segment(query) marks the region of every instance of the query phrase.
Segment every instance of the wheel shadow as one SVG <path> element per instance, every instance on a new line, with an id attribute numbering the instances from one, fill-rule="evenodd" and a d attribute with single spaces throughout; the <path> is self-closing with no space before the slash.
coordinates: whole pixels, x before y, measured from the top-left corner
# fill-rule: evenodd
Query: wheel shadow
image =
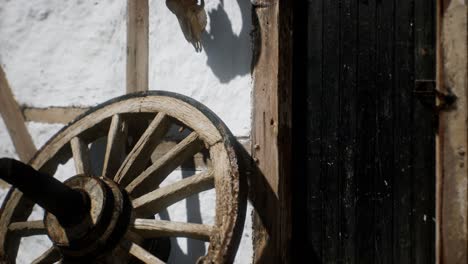
<path id="1" fill-rule="evenodd" d="M 202 256 L 206 254 L 205 242 L 193 239 L 187 239 L 187 254 L 183 251 L 176 238 L 171 238 L 171 251 L 169 261 L 168 263 L 194 263 Z M 187 223 L 203 223 L 202 218 L 200 204 L 200 199 L 198 194 L 189 197 L 185 199 L 186 209 Z M 193 158 L 181 165 L 181 174 L 184 179 L 193 175 L 196 173 L 195 164 Z M 159 217 L 163 220 L 171 221 L 168 211 L 165 209 L 159 213 Z"/>

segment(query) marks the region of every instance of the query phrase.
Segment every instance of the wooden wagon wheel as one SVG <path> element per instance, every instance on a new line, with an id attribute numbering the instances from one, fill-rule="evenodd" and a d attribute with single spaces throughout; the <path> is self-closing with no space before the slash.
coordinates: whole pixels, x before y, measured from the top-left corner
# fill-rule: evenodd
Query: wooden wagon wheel
<path id="1" fill-rule="evenodd" d="M 59 260 L 81 262 L 86 259 L 99 259 L 100 263 L 128 262 L 130 258 L 136 258 L 146 263 L 163 263 L 140 245 L 142 239 L 162 237 L 187 237 L 210 242 L 206 256 L 199 259 L 199 263 L 232 263 L 240 239 L 244 218 L 246 196 L 239 170 L 235 147 L 235 140 L 224 124 L 214 114 L 201 104 L 184 96 L 167 92 L 153 91 L 119 97 L 92 109 L 64 128 L 46 143 L 30 162 L 32 169 L 10 162 L 8 172 L 18 188 L 12 188 L 5 199 L 0 216 L 0 256 L 5 263 L 14 263 L 18 252 L 20 237 L 46 233 L 55 245 L 37 258 L 33 263 L 53 263 Z M 211 226 L 205 224 L 173 222 L 153 219 L 153 215 L 184 198 L 215 187 L 216 197 L 216 211 L 215 224 Z M 159 187 L 160 183 L 185 160 L 204 150 L 209 160 L 206 170 L 166 186 Z M 151 154 L 174 124 L 185 129 L 187 136 L 163 155 L 152 161 Z M 88 145 L 103 136 L 108 138 L 101 175 L 93 175 Z M 47 175 L 54 175 L 58 166 L 73 158 L 77 174 L 62 184 Z M 27 221 L 35 202 L 47 210 L 43 221 Z M 33 174 L 40 171 L 33 177 L 23 175 Z M 141 130 L 142 123 L 146 129 Z M 49 193 L 52 187 L 54 194 Z M 118 254 L 118 258 L 111 257 Z"/>

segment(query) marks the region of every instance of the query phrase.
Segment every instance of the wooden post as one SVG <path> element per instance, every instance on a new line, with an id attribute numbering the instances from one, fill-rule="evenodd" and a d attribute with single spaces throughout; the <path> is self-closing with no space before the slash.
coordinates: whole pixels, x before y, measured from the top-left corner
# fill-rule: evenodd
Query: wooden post
<path id="1" fill-rule="evenodd" d="M 12 93 L 4 71 L 0 65 L 0 113 L 2 116 L 19 157 L 23 162 L 28 162 L 35 153 L 36 152 L 36 148 L 28 131 L 25 125 L 25 121 L 22 114 L 19 106 L 15 100 Z"/>
<path id="2" fill-rule="evenodd" d="M 149 40 L 148 36 L 149 26 L 149 9 L 148 0 L 128 0 L 127 33 L 127 62 L 126 89 L 128 93 L 148 90 L 148 46 Z"/>
<path id="3" fill-rule="evenodd" d="M 466 0 L 441 0 L 439 6 L 439 41 L 438 87 L 445 93 L 452 93 L 457 98 L 453 106 L 440 113 L 437 161 L 438 166 L 437 173 L 437 263 L 441 264 L 458 263 L 468 263 L 468 193 L 467 189 L 468 185 L 468 65 L 468 4 Z"/>
<path id="4" fill-rule="evenodd" d="M 251 179 L 251 187 L 250 197 L 256 210 L 253 223 L 254 263 L 291 263 L 291 193 L 290 189 L 291 181 L 291 102 L 292 80 L 292 1 L 281 0 L 277 1 L 266 0 L 253 3 L 257 24 L 255 25 L 254 46 L 254 68 L 253 72 L 254 84 L 252 139 L 252 155 L 260 170 Z"/>

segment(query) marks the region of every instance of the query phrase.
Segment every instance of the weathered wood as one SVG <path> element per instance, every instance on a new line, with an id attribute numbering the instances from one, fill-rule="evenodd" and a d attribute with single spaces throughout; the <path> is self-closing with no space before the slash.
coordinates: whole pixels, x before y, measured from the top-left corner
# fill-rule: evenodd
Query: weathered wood
<path id="1" fill-rule="evenodd" d="M 324 199 L 321 182 L 322 174 L 320 157 L 322 148 L 321 143 L 321 121 L 327 114 L 322 108 L 322 75 L 323 21 L 322 14 L 323 1 L 309 1 L 307 7 L 296 1 L 294 20 L 295 24 L 294 33 L 295 54 L 294 63 L 294 80 L 299 87 L 306 82 L 306 89 L 295 89 L 293 96 L 293 123 L 293 154 L 294 182 L 293 221 L 294 238 L 293 251 L 293 263 L 300 262 L 309 257 L 312 262 L 320 263 L 320 259 L 322 255 L 322 229 L 323 218 L 322 209 L 323 205 L 321 201 Z M 299 113 L 303 113 L 304 109 L 313 114 L 308 115 Z M 308 208 L 308 212 L 304 218 L 304 208 Z M 304 172 L 314 171 L 313 175 Z M 303 54 L 308 54 L 306 61 Z"/>
<path id="2" fill-rule="evenodd" d="M 441 76 L 438 85 L 444 93 L 453 93 L 457 98 L 455 105 L 440 113 L 438 150 L 442 153 L 438 154 L 438 179 L 441 190 L 438 194 L 438 226 L 440 230 L 438 263 L 442 264 L 455 263 L 468 264 L 468 214 L 467 210 L 468 198 L 468 120 L 468 18 L 468 3 L 464 1 L 453 1 L 448 1 L 442 6 L 440 15 L 441 31 L 439 42 L 441 42 L 441 64 L 439 69 Z"/>
<path id="3" fill-rule="evenodd" d="M 70 142 L 71 147 L 72 151 L 75 168 L 77 174 L 83 174 L 91 176 L 92 175 L 91 168 L 91 162 L 89 154 L 89 149 L 87 145 L 82 139 L 78 137 L 74 137 Z"/>
<path id="4" fill-rule="evenodd" d="M 132 204 L 135 211 L 138 215 L 144 216 L 158 213 L 162 209 L 166 208 L 174 203 L 197 193 L 208 190 L 214 187 L 214 180 L 213 171 L 210 170 L 181 180 L 168 186 L 162 187 L 140 197 L 133 200 Z"/>
<path id="5" fill-rule="evenodd" d="M 127 62 L 126 89 L 128 93 L 148 90 L 148 71 L 149 49 L 148 50 L 149 42 L 149 11 L 148 0 L 127 0 L 128 9 L 127 18 Z"/>
<path id="6" fill-rule="evenodd" d="M 394 61 L 396 69 L 403 69 L 394 71 L 395 107 L 394 113 L 395 117 L 395 128 L 394 132 L 395 152 L 394 160 L 395 164 L 395 172 L 393 183 L 394 210 L 393 231 L 394 236 L 393 245 L 393 262 L 409 264 L 414 262 L 412 233 L 413 229 L 412 218 L 412 179 L 413 175 L 411 170 L 412 166 L 412 142 L 413 140 L 412 129 L 414 123 L 412 119 L 411 111 L 413 100 L 414 77 L 413 64 L 414 51 L 413 40 L 413 10 L 414 0 L 397 3 L 399 4 L 395 6 L 395 55 Z"/>
<path id="7" fill-rule="evenodd" d="M 23 237 L 28 236 L 38 235 L 42 235 L 46 234 L 46 232 L 44 224 L 42 220 L 38 220 L 34 221 L 12 222 L 8 227 L 8 231 L 16 233 L 16 235 Z"/>
<path id="8" fill-rule="evenodd" d="M 349 264 L 360 263 L 359 259 L 356 259 L 356 240 L 357 234 L 356 225 L 357 221 L 356 217 L 357 193 L 356 165 L 357 139 L 360 132 L 357 130 L 358 122 L 358 116 L 356 115 L 358 104 L 358 97 L 356 94 L 358 75 L 358 48 L 358 21 L 354 18 L 358 15 L 359 6 L 355 0 L 344 0 L 341 6 L 340 13 L 340 68 L 339 72 L 340 80 L 340 128 L 338 133 L 340 140 L 340 191 L 341 195 L 340 204 L 341 209 L 340 218 L 340 230 L 338 235 L 343 241 L 340 245 L 340 252 L 342 261 Z M 313 144 L 320 144 L 320 140 L 316 140 Z M 311 124 L 309 129 L 317 129 Z M 318 225 L 315 229 L 320 229 L 320 225 Z M 385 4 L 386 9 L 389 4 Z M 386 32 L 386 34 L 391 34 L 391 32 Z M 327 114 L 322 112 L 322 116 Z M 309 188 L 319 188 L 315 186 Z M 320 214 L 318 211 L 314 214 Z"/>
<path id="9" fill-rule="evenodd" d="M 47 264 L 54 263 L 58 261 L 62 258 L 59 250 L 58 250 L 55 246 L 50 248 L 34 260 L 33 259 L 32 264 Z"/>
<path id="10" fill-rule="evenodd" d="M 436 230 L 435 234 L 436 238 L 435 245 L 436 249 L 435 256 L 435 264 L 443 264 L 442 239 L 442 208 L 443 180 L 442 176 L 443 166 L 443 158 L 442 160 L 443 152 L 442 150 L 443 146 L 440 135 L 442 134 L 439 130 L 436 139 L 436 187 Z M 436 84 L 441 91 L 443 88 L 443 60 L 442 37 L 442 18 L 445 11 L 444 7 L 446 0 L 437 0 L 436 3 L 436 52 Z M 440 118 L 437 123 L 438 127 L 440 131 Z"/>
<path id="11" fill-rule="evenodd" d="M 356 260 L 365 263 L 373 263 L 376 252 L 374 241 L 376 237 L 375 218 L 375 200 L 378 198 L 374 188 L 374 177 L 378 175 L 376 154 L 377 127 L 376 112 L 377 88 L 375 83 L 377 54 L 375 47 L 377 43 L 376 34 L 376 1 L 370 1 L 366 2 L 360 1 L 358 7 L 358 34 L 359 43 L 358 52 L 357 95 L 358 100 L 357 119 L 357 123 L 359 124 L 360 132 L 357 136 L 357 146 L 359 153 L 356 158 L 356 182 L 357 186 L 356 191 L 358 197 L 356 205 Z"/>
<path id="12" fill-rule="evenodd" d="M 206 154 L 202 149 L 202 152 L 196 153 L 192 159 L 190 159 L 190 162 L 183 162 L 184 169 L 203 170 L 209 167 L 211 163 L 211 159 L 206 159 Z M 166 140 L 161 142 L 153 153 L 151 159 L 156 160 L 164 156 L 168 152 L 176 146 L 179 142 L 171 140 Z M 250 153 L 250 148 L 251 144 L 250 142 L 250 138 L 242 137 L 236 137 L 237 141 L 240 143 L 242 148 L 248 153 Z M 171 136 L 169 133 L 168 137 L 170 138 Z"/>
<path id="13" fill-rule="evenodd" d="M 141 195 L 156 188 L 173 170 L 182 164 L 186 160 L 191 157 L 196 153 L 200 151 L 204 143 L 200 141 L 197 132 L 193 132 L 173 148 L 167 152 L 164 156 L 157 160 L 148 168 L 137 177 L 125 188 L 130 195 L 135 196 Z"/>
<path id="14" fill-rule="evenodd" d="M 168 123 L 173 122 L 195 133 L 188 137 L 194 141 L 201 141 L 197 145 L 205 146 L 209 149 L 203 152 L 206 158 L 211 160 L 208 164 L 214 172 L 207 172 L 210 176 L 203 176 L 197 175 L 185 179 L 180 182 L 159 189 L 166 207 L 176 201 L 210 188 L 215 187 L 217 196 L 216 203 L 216 221 L 212 228 L 213 233 L 210 237 L 210 247 L 205 257 L 206 263 L 229 263 L 233 261 L 241 237 L 246 203 L 245 178 L 241 178 L 241 173 L 237 158 L 237 142 L 221 121 L 211 112 L 203 106 L 187 97 L 167 92 L 160 91 L 125 96 L 113 100 L 95 108 L 89 114 L 74 121 L 63 129 L 42 148 L 31 162 L 32 167 L 42 172 L 46 172 L 53 176 L 56 167 L 70 159 L 73 151 L 70 143 L 74 140 L 76 159 L 82 161 L 82 150 L 86 145 L 108 135 L 112 140 L 115 131 L 112 127 L 117 127 L 117 116 L 148 122 L 153 118 L 148 130 L 159 130 L 157 124 L 165 114 Z M 0 258 L 10 257 L 14 259 L 19 249 L 19 240 L 14 232 L 7 230 L 11 223 L 27 221 L 33 207 L 32 203 L 28 202 L 20 191 L 14 189 L 5 199 L 5 204 L 0 215 Z M 135 156 L 139 159 L 144 159 L 148 161 L 152 151 L 148 151 L 147 155 Z M 134 149 L 155 148 L 142 143 Z M 135 134 L 131 130 L 137 127 L 127 126 L 128 132 L 128 137 Z M 117 189 L 110 186 L 114 197 L 119 197 Z M 181 149 L 190 149 L 192 145 L 183 143 Z M 84 184 L 91 189 L 99 184 Z M 169 149 L 169 156 L 175 155 L 176 151 Z M 115 183 L 107 178 L 100 178 L 108 183 Z M 93 249 L 101 242 L 97 241 L 91 245 Z M 113 214 L 122 209 L 118 204 Z M 125 138 L 126 141 L 135 141 L 136 138 Z M 172 167 L 179 163 L 168 162 Z M 150 140 L 144 139 L 147 144 L 152 145 Z M 140 244 L 140 240 L 130 240 Z M 88 177 L 82 179 L 98 179 Z M 58 230 L 58 226 L 50 229 Z M 112 151 L 107 151 L 110 157 Z M 97 222 L 95 218 L 90 222 Z M 134 180 L 129 176 L 129 181 Z"/>
<path id="15" fill-rule="evenodd" d="M 375 62 L 373 64 L 376 69 L 375 74 L 375 118 L 375 156 L 379 157 L 378 161 L 375 161 L 375 174 L 372 178 L 374 191 L 376 197 L 373 203 L 374 209 L 374 219 L 373 223 L 375 232 L 374 241 L 374 262 L 393 264 L 393 238 L 392 217 L 388 217 L 394 213 L 393 200 L 393 180 L 395 173 L 395 169 L 393 157 L 395 156 L 394 141 L 395 143 L 394 134 L 389 132 L 394 129 L 394 79 L 394 45 L 395 25 L 394 21 L 395 5 L 394 1 L 384 1 L 376 4 L 375 22 L 376 44 Z M 355 262 L 359 263 L 360 259 L 356 257 Z M 359 101 L 359 96 L 358 94 L 356 100 Z M 358 229 L 357 232 L 363 232 Z"/>
<path id="16" fill-rule="evenodd" d="M 321 169 L 322 171 L 321 180 L 323 196 L 327 198 L 322 201 L 323 207 L 329 209 L 322 212 L 322 216 L 324 223 L 321 227 L 323 236 L 329 238 L 322 240 L 322 257 L 323 263 L 331 263 L 336 262 L 336 258 L 340 258 L 340 244 L 335 242 L 339 239 L 340 227 L 340 179 L 340 168 L 339 163 L 341 159 L 339 142 L 340 138 L 340 102 L 340 84 L 336 76 L 340 69 L 340 16 L 339 1 L 323 1 L 322 15 L 323 17 L 323 39 L 322 56 L 328 61 L 322 65 L 322 81 L 321 100 L 327 104 L 327 118 L 322 119 L 320 124 L 321 132 L 321 140 L 325 146 L 322 150 Z"/>
<path id="17" fill-rule="evenodd" d="M 158 113 L 126 158 L 115 176 L 114 180 L 124 186 L 130 182 L 131 180 L 144 171 L 151 156 L 151 154 L 162 139 L 166 133 L 169 127 L 169 118 L 163 113 Z"/>
<path id="18" fill-rule="evenodd" d="M 435 141 L 436 113 L 434 88 L 436 73 L 436 59 L 435 55 L 436 29 L 436 0 L 415 0 L 414 13 L 414 72 L 415 84 L 414 89 L 417 94 L 416 99 L 413 104 L 413 112 L 414 128 L 417 133 L 412 141 L 414 145 L 412 158 L 414 163 L 413 170 L 414 179 L 413 184 L 413 219 L 414 227 L 413 231 L 414 241 L 414 252 L 418 252 L 415 256 L 413 263 L 418 264 L 431 263 L 435 263 L 435 234 L 434 230 L 435 220 L 435 169 Z M 430 252 L 433 254 L 422 254 L 419 252 Z"/>
<path id="19" fill-rule="evenodd" d="M 146 219 L 136 219 L 133 225 L 134 230 L 144 238 L 171 237 L 184 237 L 196 239 L 205 241 L 209 241 L 213 231 L 212 227 L 207 225 L 201 224 L 178 222 L 166 221 L 162 220 Z"/>
<path id="20" fill-rule="evenodd" d="M 295 169 L 291 175 L 294 179 L 294 226 L 294 236 L 299 237 L 293 246 L 301 248 L 302 257 L 295 257 L 300 262 L 305 256 L 312 263 L 428 263 L 433 259 L 433 248 L 434 222 L 431 214 L 434 204 L 433 178 L 434 174 L 434 131 L 430 125 L 434 119 L 431 103 L 423 107 L 416 95 L 415 82 L 420 79 L 430 80 L 430 69 L 434 67 L 433 41 L 429 40 L 433 30 L 432 1 L 415 0 L 403 1 L 343 1 L 309 1 L 307 14 L 303 10 L 307 4 L 298 3 L 294 15 L 294 20 L 299 17 L 294 33 L 295 74 L 294 101 L 295 131 L 293 141 Z M 302 88 L 305 80 L 308 87 Z"/>
<path id="21" fill-rule="evenodd" d="M 55 107 L 41 108 L 25 106 L 21 106 L 23 116 L 26 121 L 30 121 L 42 123 L 57 123 L 66 124 L 70 122 L 88 110 L 90 108 L 80 107 Z"/>
<path id="22" fill-rule="evenodd" d="M 36 152 L 36 148 L 28 131 L 25 125 L 25 121 L 21 113 L 19 106 L 15 100 L 3 69 L 0 65 L 0 113 L 7 128 L 14 145 L 17 153 L 20 159 L 25 162 L 28 162 Z"/>
<path id="23" fill-rule="evenodd" d="M 143 112 L 147 113 L 154 112 L 164 112 L 171 113 L 172 117 L 178 120 L 198 133 L 201 139 L 209 145 L 212 145 L 222 139 L 220 132 L 200 110 L 195 108 L 185 101 L 167 96 L 163 96 L 167 93 L 159 92 L 149 92 L 153 96 L 141 97 L 131 97 L 126 100 L 112 104 L 107 107 L 99 108 L 94 111 L 93 115 L 89 115 L 73 123 L 61 133 L 60 137 L 56 137 L 50 142 L 48 142 L 49 148 L 47 148 L 48 153 L 40 156 L 45 158 L 49 158 L 53 156 L 76 135 L 85 133 L 89 130 L 96 124 L 102 123 L 114 115 L 121 113 L 136 113 Z M 41 166 L 44 165 L 44 160 L 36 158 L 35 163 Z"/>
<path id="24" fill-rule="evenodd" d="M 255 65 L 253 71 L 254 88 L 253 92 L 252 151 L 253 158 L 257 163 L 259 171 L 251 181 L 251 198 L 256 211 L 253 224 L 254 234 L 254 263 L 289 263 L 291 259 L 291 193 L 290 189 L 291 155 L 291 110 L 292 76 L 292 1 L 276 1 L 267 0 L 254 2 L 254 31 L 253 41 L 256 45 L 254 49 L 254 57 Z"/>
<path id="25" fill-rule="evenodd" d="M 147 264 L 163 264 L 165 263 L 161 260 L 136 243 L 128 240 L 124 240 L 119 244 L 132 255 Z"/>
<path id="26" fill-rule="evenodd" d="M 120 115 L 117 114 L 112 117 L 112 119 L 107 138 L 107 142 L 102 172 L 102 177 L 112 177 L 113 179 L 114 174 L 118 171 L 120 162 L 122 157 L 125 150 L 126 142 L 126 130 L 125 123 Z"/>
<path id="27" fill-rule="evenodd" d="M 231 158 L 236 152 L 235 148 L 227 146 L 224 142 L 220 142 L 210 147 L 209 151 L 212 162 L 212 166 L 214 177 L 216 197 L 216 209 L 217 211 L 215 221 L 218 232 L 230 234 L 222 237 L 216 234 L 211 237 L 210 241 L 210 245 L 216 245 L 216 247 L 210 247 L 203 263 L 233 263 L 235 254 L 237 250 L 237 246 L 240 241 L 244 223 L 238 219 L 243 218 L 246 210 L 245 205 L 247 197 L 242 195 L 242 190 L 246 189 L 247 179 L 241 177 L 246 177 L 240 169 L 243 164 L 242 162 L 234 162 Z M 232 199 L 236 196 L 236 192 L 232 187 L 231 182 L 238 182 L 240 191 L 239 196 L 240 199 Z M 223 215 L 228 215 L 232 217 L 223 217 Z M 229 137 L 229 141 L 233 140 Z M 228 182 L 226 179 L 230 179 Z"/>

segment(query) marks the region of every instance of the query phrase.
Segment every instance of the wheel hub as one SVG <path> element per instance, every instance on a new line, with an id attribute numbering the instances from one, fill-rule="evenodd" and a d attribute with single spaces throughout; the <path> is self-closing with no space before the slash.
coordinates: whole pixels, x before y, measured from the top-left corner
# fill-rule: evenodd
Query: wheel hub
<path id="1" fill-rule="evenodd" d="M 69 187 L 82 193 L 86 199 L 84 214 L 79 222 L 70 226 L 64 226 L 52 213 L 46 213 L 44 220 L 45 225 L 48 235 L 55 245 L 60 248 L 65 259 L 93 259 L 102 255 L 113 249 L 125 233 L 130 222 L 131 212 L 131 206 L 126 192 L 121 190 L 117 184 L 110 179 L 78 175 L 71 178 L 63 183 Z"/>

